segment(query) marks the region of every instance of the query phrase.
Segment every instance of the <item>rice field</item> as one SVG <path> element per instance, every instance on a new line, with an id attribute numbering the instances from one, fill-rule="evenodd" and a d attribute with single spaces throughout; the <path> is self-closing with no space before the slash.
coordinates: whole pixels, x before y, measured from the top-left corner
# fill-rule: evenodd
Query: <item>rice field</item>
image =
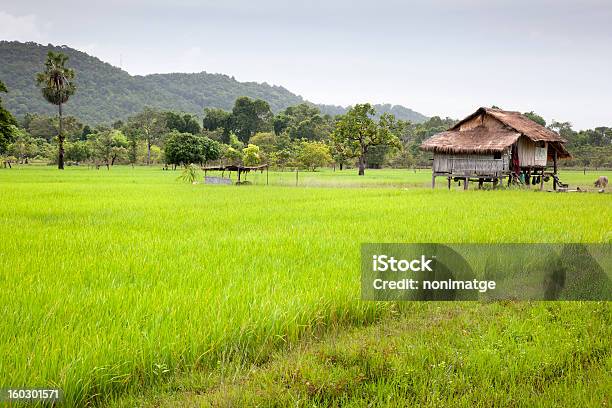
<path id="1" fill-rule="evenodd" d="M 168 382 L 183 372 L 214 372 L 235 361 L 258 362 L 277 350 L 331 328 L 367 325 L 396 313 L 392 304 L 360 302 L 360 246 L 361 242 L 612 242 L 611 194 L 558 194 L 530 191 L 469 191 L 423 188 L 431 182 L 429 171 L 370 170 L 360 179 L 355 170 L 300 173 L 300 187 L 291 187 L 295 173 L 270 172 L 265 187 L 266 173 L 247 175 L 253 186 L 190 185 L 176 179 L 180 173 L 153 168 L 114 167 L 111 171 L 72 167 L 63 172 L 40 166 L 0 169 L 0 286 L 0 357 L 0 387 L 39 386 L 63 388 L 67 407 L 102 403 L 122 395 L 137 393 Z M 588 186 L 596 178 L 593 173 L 565 172 L 560 177 L 567 183 Z M 577 322 L 592 307 L 585 303 L 576 315 Z M 603 309 L 609 323 L 609 302 L 592 306 Z M 609 362 L 611 345 L 604 343 Z M 492 324 L 487 318 L 480 325 Z"/>

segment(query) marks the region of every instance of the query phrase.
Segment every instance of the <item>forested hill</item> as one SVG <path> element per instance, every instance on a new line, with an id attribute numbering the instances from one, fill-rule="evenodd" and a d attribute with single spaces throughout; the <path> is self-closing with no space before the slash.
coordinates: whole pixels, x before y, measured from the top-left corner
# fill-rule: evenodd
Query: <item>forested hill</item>
<path id="1" fill-rule="evenodd" d="M 190 73 L 156 74 L 144 76 L 133 76 L 122 70 L 85 53 L 66 46 L 41 45 L 34 43 L 27 43 L 0 41 L 0 78 L 10 91 L 3 98 L 7 108 L 15 115 L 21 116 L 28 112 L 50 114 L 56 111 L 42 97 L 35 84 L 35 74 L 42 70 L 48 51 L 60 51 L 69 57 L 68 66 L 76 70 L 77 92 L 65 107 L 66 114 L 75 116 L 88 123 L 109 123 L 141 111 L 146 106 L 201 115 L 204 107 L 214 107 L 230 110 L 238 96 L 246 96 L 266 100 L 274 112 L 304 102 L 303 98 L 282 87 L 252 82 L 240 82 L 226 75 L 205 73 Z M 422 123 L 427 117 L 402 106 L 376 105 L 378 113 L 391 112 L 399 119 Z M 346 112 L 344 107 L 329 105 L 318 105 L 323 113 L 337 114 Z"/>

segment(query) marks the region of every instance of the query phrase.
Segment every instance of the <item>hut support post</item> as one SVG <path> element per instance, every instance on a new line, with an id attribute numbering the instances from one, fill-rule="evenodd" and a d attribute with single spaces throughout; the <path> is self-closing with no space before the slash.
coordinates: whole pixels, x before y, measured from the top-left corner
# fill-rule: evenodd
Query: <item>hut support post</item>
<path id="1" fill-rule="evenodd" d="M 531 169 L 528 169 L 526 173 L 526 185 L 529 190 L 531 187 Z"/>
<path id="2" fill-rule="evenodd" d="M 468 190 L 468 188 L 469 178 L 467 177 L 465 177 L 464 182 L 464 190 Z"/>
<path id="3" fill-rule="evenodd" d="M 448 177 L 448 190 L 452 189 L 451 188 L 451 177 Z"/>
<path id="4" fill-rule="evenodd" d="M 266 167 L 266 185 L 269 185 L 269 169 L 270 168 Z"/>
<path id="5" fill-rule="evenodd" d="M 542 191 L 544 187 L 544 167 L 541 172 L 540 183 L 540 191 Z"/>
<path id="6" fill-rule="evenodd" d="M 432 189 L 436 188 L 435 187 L 435 181 L 436 175 L 434 172 L 432 175 Z"/>
<path id="7" fill-rule="evenodd" d="M 556 149 L 553 153 L 553 190 L 557 190 L 557 176 L 556 178 L 557 172 L 557 153 Z"/>

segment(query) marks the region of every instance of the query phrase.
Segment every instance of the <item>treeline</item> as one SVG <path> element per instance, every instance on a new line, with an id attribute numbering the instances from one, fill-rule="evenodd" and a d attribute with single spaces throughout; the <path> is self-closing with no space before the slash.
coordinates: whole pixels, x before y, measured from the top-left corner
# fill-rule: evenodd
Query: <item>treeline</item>
<path id="1" fill-rule="evenodd" d="M 235 101 L 232 110 L 208 109 L 203 110 L 203 120 L 192 114 L 157 110 L 148 108 L 124 121 L 117 121 L 110 126 L 85 124 L 70 116 L 63 119 L 63 131 L 66 138 L 65 158 L 69 166 L 85 163 L 109 167 L 117 164 L 152 165 L 218 164 L 256 165 L 265 163 L 279 169 L 296 168 L 312 170 L 325 166 L 358 167 L 359 155 L 342 151 L 332 135 L 345 115 L 332 116 L 321 113 L 317 107 L 304 103 L 289 107 L 275 115 L 266 101 L 242 97 Z M 58 117 L 28 113 L 18 122 L 4 108 L 0 112 L 0 126 L 15 128 L 11 139 L 0 138 L 0 153 L 6 163 L 27 163 L 33 160 L 57 163 Z M 393 131 L 400 144 L 384 143 L 371 146 L 365 155 L 365 167 L 370 168 L 410 168 L 430 166 L 430 154 L 419 150 L 419 146 L 425 139 L 454 125 L 456 120 L 434 117 L 419 125 L 396 119 Z M 569 123 L 556 121 L 547 126 L 568 140 L 568 147 L 574 158 L 560 162 L 562 166 L 606 168 L 612 167 L 612 128 L 603 127 L 575 132 Z M 546 121 L 534 113 L 528 111 L 527 116 L 546 126 Z"/>
<path id="2" fill-rule="evenodd" d="M 341 168 L 356 166 L 360 156 L 359 151 L 354 151 L 331 138 L 338 122 L 347 115 L 332 116 L 321 113 L 317 107 L 304 103 L 286 108 L 275 115 L 266 101 L 241 96 L 235 102 L 232 110 L 204 109 L 202 122 L 193 114 L 157 110 L 148 108 L 124 121 L 117 121 L 110 125 L 89 126 L 72 116 L 63 117 L 63 134 L 65 138 L 65 159 L 68 165 L 88 163 L 109 168 L 117 164 L 152 164 L 173 165 L 220 163 L 250 166 L 265 163 L 277 168 L 299 168 L 313 170 L 323 166 L 337 165 Z M 33 160 L 57 163 L 57 137 L 59 130 L 58 117 L 38 114 L 26 114 L 21 120 L 12 122 L 14 126 L 13 134 L 1 149 L 6 163 L 27 163 Z M 374 143 L 365 156 L 365 165 L 370 168 L 378 168 L 386 166 L 409 167 L 428 164 L 428 157 L 417 149 L 422 140 L 452 124 L 453 120 L 434 118 L 420 125 L 397 120 L 391 115 L 383 113 L 394 120 L 394 134 L 401 143 L 395 144 Z M 373 108 L 368 115 L 375 124 L 377 113 Z"/>
<path id="3" fill-rule="evenodd" d="M 572 167 L 612 168 L 612 128 L 603 126 L 590 129 L 577 131 L 573 130 L 570 122 L 565 122 L 553 121 L 547 126 L 546 119 L 532 111 L 523 114 L 535 122 L 556 132 L 562 137 L 567 140 L 567 149 L 572 155 L 571 159 L 561 161 L 561 166 Z"/>
<path id="4" fill-rule="evenodd" d="M 597 127 L 593 129 L 574 131 L 569 122 L 561 122 L 553 121 L 548 127 L 557 132 L 568 141 L 567 147 L 569 152 L 573 155 L 572 159 L 561 161 L 562 166 L 575 167 L 606 168 L 612 168 L 612 127 Z"/>

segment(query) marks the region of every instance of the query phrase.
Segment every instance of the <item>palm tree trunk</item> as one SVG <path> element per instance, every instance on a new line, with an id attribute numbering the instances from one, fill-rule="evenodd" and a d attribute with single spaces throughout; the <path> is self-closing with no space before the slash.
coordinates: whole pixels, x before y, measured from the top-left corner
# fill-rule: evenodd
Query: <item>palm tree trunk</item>
<path id="1" fill-rule="evenodd" d="M 63 126 L 62 109 L 62 105 L 60 102 L 59 107 L 59 133 L 58 137 L 59 141 L 58 158 L 58 169 L 63 170 L 64 168 L 64 145 Z"/>

